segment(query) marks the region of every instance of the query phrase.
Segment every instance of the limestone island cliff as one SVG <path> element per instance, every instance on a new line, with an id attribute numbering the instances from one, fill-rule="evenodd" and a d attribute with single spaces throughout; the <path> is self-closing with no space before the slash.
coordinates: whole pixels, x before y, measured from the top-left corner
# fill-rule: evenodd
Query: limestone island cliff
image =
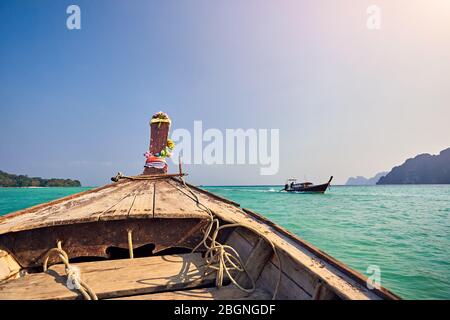
<path id="1" fill-rule="evenodd" d="M 406 160 L 402 165 L 394 167 L 388 174 L 383 177 L 381 177 L 377 183 L 378 185 L 395 184 L 450 184 L 450 147 L 438 153 L 440 155 L 420 154 L 413 158 Z"/>

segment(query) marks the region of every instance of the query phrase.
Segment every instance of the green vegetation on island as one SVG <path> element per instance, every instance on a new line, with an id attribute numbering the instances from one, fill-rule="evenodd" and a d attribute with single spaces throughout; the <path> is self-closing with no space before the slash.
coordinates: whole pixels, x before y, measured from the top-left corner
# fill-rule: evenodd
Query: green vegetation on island
<path id="1" fill-rule="evenodd" d="M 29 177 L 25 175 L 19 175 L 11 174 L 4 172 L 0 170 L 0 187 L 80 187 L 81 185 L 80 181 L 76 180 L 66 179 L 45 179 L 37 177 Z"/>

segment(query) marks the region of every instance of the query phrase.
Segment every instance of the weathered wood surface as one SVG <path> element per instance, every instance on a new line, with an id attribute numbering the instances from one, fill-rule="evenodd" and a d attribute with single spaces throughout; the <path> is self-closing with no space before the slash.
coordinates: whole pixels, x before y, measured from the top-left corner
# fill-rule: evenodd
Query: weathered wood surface
<path id="1" fill-rule="evenodd" d="M 136 187 L 112 207 L 100 215 L 99 219 L 105 221 L 109 220 L 124 219 L 131 217 L 136 218 L 153 218 L 153 202 L 155 183 L 150 180 L 143 180 L 138 182 Z"/>
<path id="2" fill-rule="evenodd" d="M 231 245 L 240 255 L 249 274 L 259 287 L 263 288 L 272 296 L 279 277 L 279 269 L 269 260 L 274 258 L 274 254 L 272 249 L 266 241 L 258 237 L 254 234 L 243 228 L 237 228 L 230 236 L 227 240 L 227 244 Z M 283 264 L 282 273 L 282 278 L 277 296 L 278 299 L 298 299 L 307 300 L 311 299 L 311 294 L 302 287 L 302 281 L 295 282 L 289 276 L 295 276 L 290 274 L 293 270 L 289 268 L 284 268 Z M 237 277 L 238 282 L 246 287 L 251 287 L 251 281 L 245 273 L 240 273 Z M 305 275 L 301 273 L 296 275 L 302 279 Z"/>
<path id="3" fill-rule="evenodd" d="M 158 123 L 151 123 L 150 126 L 150 139 L 149 150 L 152 154 L 156 154 L 159 153 L 166 147 L 167 143 L 168 135 L 170 127 L 170 124 L 166 122 L 162 122 Z"/>
<path id="4" fill-rule="evenodd" d="M 179 291 L 173 291 L 151 294 L 131 296 L 116 298 L 113 300 L 267 300 L 271 299 L 271 295 L 266 291 L 260 288 L 251 293 L 247 293 L 239 289 L 233 285 L 229 285 L 219 289 L 215 287 L 211 288 L 203 288 Z"/>
<path id="5" fill-rule="evenodd" d="M 260 237 L 257 244 L 253 247 L 252 251 L 246 260 L 244 265 L 248 273 L 240 273 L 236 280 L 242 285 L 247 288 L 251 286 L 251 279 L 256 282 L 259 278 L 267 263 L 270 258 L 273 254 L 273 250 L 267 242 Z"/>
<path id="6" fill-rule="evenodd" d="M 127 215 L 136 218 L 150 218 L 154 216 L 153 208 L 154 206 L 155 182 L 148 181 L 144 184 L 144 188 L 142 189 L 135 195 L 133 203 Z"/>
<path id="7" fill-rule="evenodd" d="M 1 250 L 0 251 L 0 283 L 3 281 L 13 279 L 19 276 L 19 273 L 21 269 L 20 265 L 17 262 L 8 252 Z"/>
<path id="8" fill-rule="evenodd" d="M 46 204 L 40 205 L 26 209 L 0 217 L 0 234 L 22 230 L 31 229 L 59 224 L 64 224 L 65 221 L 74 222 L 72 221 L 86 222 L 98 220 L 98 216 L 104 211 L 106 211 L 112 207 L 126 195 L 135 187 L 132 183 L 125 181 L 116 184 L 112 184 L 105 188 L 94 189 L 80 194 L 71 196 L 66 199 L 52 201 Z"/>
<path id="9" fill-rule="evenodd" d="M 196 201 L 179 190 L 174 184 L 169 182 L 169 180 L 162 181 L 158 181 L 155 190 L 155 197 L 154 218 L 171 218 L 175 216 L 180 217 L 193 217 L 191 215 L 209 218 L 208 214 L 203 209 L 198 206 Z"/>
<path id="10" fill-rule="evenodd" d="M 43 205 L 33 207 L 0 217 L 0 234 L 51 226 L 73 224 L 86 222 L 103 221 L 123 219 L 152 218 L 209 218 L 208 214 L 203 210 L 199 208 L 194 200 L 182 193 L 165 179 L 156 179 L 154 180 L 128 180 L 93 190 L 69 197 L 65 200 L 56 200 Z"/>
<path id="11" fill-rule="evenodd" d="M 157 256 L 145 258 L 101 261 L 71 264 L 80 269 L 82 280 L 90 286 L 100 299 L 168 291 L 180 290 L 213 284 L 214 278 L 210 275 L 203 275 L 205 264 L 201 254 L 193 254 Z M 47 273 L 30 274 L 18 279 L 0 285 L 0 300 L 14 300 L 18 299 L 27 300 L 43 300 L 80 299 L 81 295 L 76 291 L 69 290 L 66 286 L 66 278 L 63 264 L 51 266 Z"/>
<path id="12" fill-rule="evenodd" d="M 226 241 L 226 244 L 234 248 L 238 253 L 242 261 L 245 263 L 250 255 L 253 249 L 253 246 L 244 240 L 244 239 L 238 232 L 234 231 L 228 238 Z"/>
<path id="13" fill-rule="evenodd" d="M 75 225 L 62 225 L 49 228 L 41 228 L 0 235 L 0 248 L 13 254 L 18 263 L 24 268 L 42 266 L 43 258 L 48 251 L 56 246 L 57 241 L 61 241 L 62 247 L 71 259 L 82 257 L 98 257 L 111 258 L 109 248 L 122 248 L 128 252 L 128 231 L 132 230 L 132 242 L 134 249 L 146 246 L 145 252 L 140 249 L 141 254 L 151 255 L 168 248 L 177 247 L 192 249 L 202 240 L 203 235 L 200 229 L 204 227 L 208 221 L 204 219 L 156 219 L 131 219 L 107 221 L 100 221 L 93 223 L 79 223 Z"/>

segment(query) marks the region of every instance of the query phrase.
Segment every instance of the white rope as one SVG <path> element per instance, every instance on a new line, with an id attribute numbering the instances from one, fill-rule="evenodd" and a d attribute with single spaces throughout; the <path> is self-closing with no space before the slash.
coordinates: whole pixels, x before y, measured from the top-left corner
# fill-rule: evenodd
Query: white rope
<path id="1" fill-rule="evenodd" d="M 66 252 L 62 248 L 59 240 L 57 247 L 49 250 L 46 254 L 44 258 L 43 269 L 44 272 L 47 272 L 47 267 L 49 259 L 52 254 L 57 254 L 62 261 L 65 265 L 65 270 L 67 277 L 67 285 L 69 289 L 77 289 L 83 296 L 87 300 L 98 300 L 98 298 L 94 291 L 85 283 L 81 279 L 81 274 L 80 270 L 76 267 L 70 265 L 68 256 Z"/>
<path id="2" fill-rule="evenodd" d="M 223 286 L 224 276 L 227 275 L 230 281 L 234 284 L 241 290 L 248 293 L 254 292 L 256 288 L 255 279 L 252 278 L 246 269 L 242 260 L 239 254 L 235 249 L 228 245 L 219 243 L 217 237 L 220 231 L 227 228 L 245 227 L 263 238 L 271 247 L 279 263 L 279 274 L 272 298 L 275 299 L 278 292 L 282 274 L 281 261 L 275 246 L 271 240 L 258 230 L 253 227 L 236 223 L 228 224 L 220 226 L 220 221 L 209 208 L 200 201 L 196 193 L 193 192 L 182 177 L 181 178 L 183 185 L 194 197 L 196 201 L 208 214 L 210 218 L 210 223 L 206 229 L 202 240 L 193 250 L 193 252 L 203 245 L 206 249 L 205 259 L 207 263 L 206 269 L 212 269 L 216 271 L 216 286 L 219 287 Z M 231 275 L 231 271 L 245 272 L 251 282 L 251 288 L 245 288 L 236 281 L 235 277 Z"/>

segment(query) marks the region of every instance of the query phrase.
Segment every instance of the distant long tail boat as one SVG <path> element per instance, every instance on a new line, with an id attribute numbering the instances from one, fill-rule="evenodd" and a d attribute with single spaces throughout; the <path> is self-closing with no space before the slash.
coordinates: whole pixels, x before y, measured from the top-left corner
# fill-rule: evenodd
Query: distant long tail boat
<path id="1" fill-rule="evenodd" d="M 178 173 L 168 174 L 165 159 L 173 145 L 168 138 L 170 120 L 165 114 L 159 113 L 151 121 L 151 140 L 144 172 L 137 176 L 116 175 L 111 184 L 39 205 L 0 217 L 0 299 L 38 300 L 83 299 L 93 300 L 100 299 L 172 300 L 185 299 L 399 299 L 396 295 L 380 286 L 368 289 L 367 278 L 264 217 L 235 203 L 187 183 L 181 165 Z"/>
<path id="2" fill-rule="evenodd" d="M 314 183 L 308 182 L 303 182 L 299 183 L 298 184 L 297 179 L 288 179 L 285 185 L 284 190 L 285 191 L 292 192 L 313 193 L 324 193 L 328 188 L 333 178 L 333 176 L 331 176 L 328 182 L 323 184 L 317 185 L 312 184 Z"/>

